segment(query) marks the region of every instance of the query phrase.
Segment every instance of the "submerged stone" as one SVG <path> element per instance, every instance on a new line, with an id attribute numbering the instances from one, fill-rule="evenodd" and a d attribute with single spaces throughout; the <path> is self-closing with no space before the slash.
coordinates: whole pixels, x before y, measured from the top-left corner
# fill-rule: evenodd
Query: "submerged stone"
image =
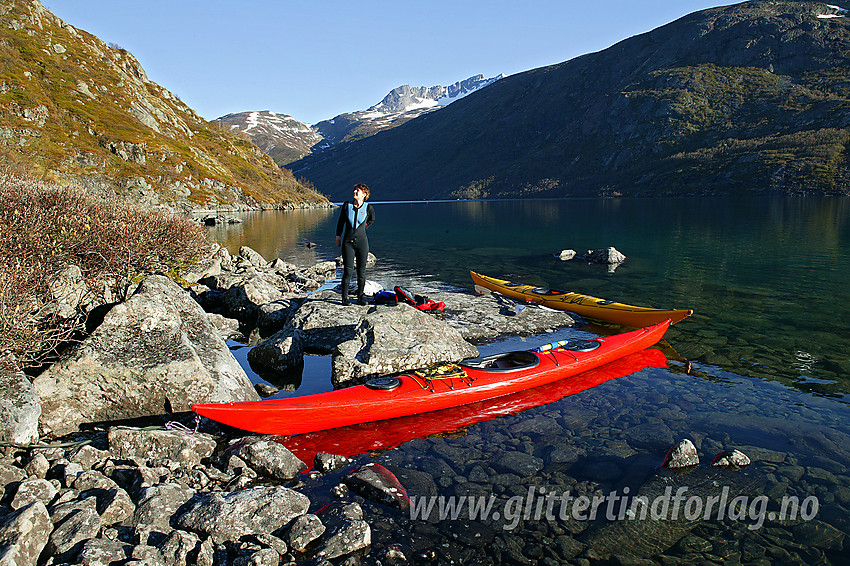
<path id="1" fill-rule="evenodd" d="M 351 490 L 366 498 L 389 506 L 396 507 L 404 510 L 410 508 L 410 500 L 406 491 L 395 475 L 382 465 L 375 463 L 369 463 L 355 470 L 345 477 L 343 481 Z"/>
<path id="2" fill-rule="evenodd" d="M 615 554 L 638 559 L 644 559 L 660 554 L 681 540 L 706 519 L 703 507 L 697 511 L 688 507 L 687 501 L 695 497 L 694 501 L 705 505 L 709 497 L 725 497 L 728 502 L 740 495 L 752 496 L 763 493 L 765 477 L 751 470 L 738 471 L 715 467 L 697 469 L 685 476 L 665 471 L 648 480 L 633 496 L 625 518 L 605 517 L 609 521 L 589 529 L 580 539 L 602 557 L 609 557 Z M 675 506 L 674 497 L 678 495 L 684 498 Z M 710 518 L 715 519 L 716 511 Z"/>

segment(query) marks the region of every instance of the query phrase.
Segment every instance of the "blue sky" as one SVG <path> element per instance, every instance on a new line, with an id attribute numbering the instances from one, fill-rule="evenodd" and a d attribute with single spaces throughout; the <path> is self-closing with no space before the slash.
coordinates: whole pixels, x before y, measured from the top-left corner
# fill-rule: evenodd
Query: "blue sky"
<path id="1" fill-rule="evenodd" d="M 608 47 L 618 41 L 650 30 L 695 11 L 728 3 L 705 0 L 622 0 L 572 1 L 434 0 L 427 2 L 353 0 L 139 0 L 43 0 L 43 5 L 71 25 L 125 48 L 138 58 L 150 79 L 164 86 L 209 120 L 237 111 L 268 110 L 290 115 L 303 122 L 314 123 L 345 112 L 364 109 L 380 101 L 391 89 L 404 84 L 418 86 L 447 85 L 480 73 L 487 77 L 518 72 L 563 61 Z"/>

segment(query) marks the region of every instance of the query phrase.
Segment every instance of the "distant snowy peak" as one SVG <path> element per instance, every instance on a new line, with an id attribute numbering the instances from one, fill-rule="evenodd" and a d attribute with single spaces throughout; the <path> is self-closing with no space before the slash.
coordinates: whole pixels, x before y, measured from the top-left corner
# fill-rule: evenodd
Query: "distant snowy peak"
<path id="1" fill-rule="evenodd" d="M 368 112 L 400 113 L 447 105 L 459 99 L 485 87 L 502 78 L 501 74 L 496 77 L 486 79 L 480 74 L 449 86 L 415 87 L 404 85 L 392 90 L 381 102 L 369 108 Z"/>
<path id="2" fill-rule="evenodd" d="M 325 139 L 316 149 L 324 149 L 339 143 L 364 138 L 383 130 L 398 126 L 421 115 L 444 107 L 455 101 L 481 89 L 501 79 L 504 75 L 500 75 L 486 79 L 481 75 L 477 75 L 449 86 L 413 87 L 405 85 L 393 89 L 377 104 L 365 110 L 342 114 L 316 124 L 315 128 Z"/>

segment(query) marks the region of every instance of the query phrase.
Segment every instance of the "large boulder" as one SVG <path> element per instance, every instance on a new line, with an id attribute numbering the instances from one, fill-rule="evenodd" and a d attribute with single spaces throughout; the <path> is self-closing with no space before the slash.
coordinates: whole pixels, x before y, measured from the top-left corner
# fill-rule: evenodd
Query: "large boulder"
<path id="1" fill-rule="evenodd" d="M 355 330 L 369 310 L 369 307 L 356 305 L 342 306 L 338 295 L 330 291 L 315 294 L 313 299 L 305 301 L 297 310 L 288 322 L 289 326 L 303 331 L 303 343 L 305 352 L 315 354 L 332 354 L 339 343 L 353 339 L 355 334 Z"/>
<path id="2" fill-rule="evenodd" d="M 303 365 L 304 361 L 303 331 L 290 327 L 286 327 L 250 350 L 247 357 L 252 367 L 261 370 L 269 370 L 277 372 L 283 372 Z"/>
<path id="3" fill-rule="evenodd" d="M 199 281 L 208 277 L 213 277 L 221 274 L 223 270 L 232 270 L 232 262 L 229 254 L 225 248 L 222 248 L 217 246 L 211 255 L 201 259 L 197 263 L 179 270 L 179 276 L 184 280 L 192 284 L 198 283 Z"/>
<path id="4" fill-rule="evenodd" d="M 232 492 L 210 492 L 195 499 L 187 511 L 175 520 L 178 528 L 211 536 L 214 542 L 219 543 L 236 540 L 245 535 L 260 534 L 271 534 L 287 524 L 293 519 L 306 513 L 311 502 L 307 496 L 283 486 L 257 487 Z"/>
<path id="5" fill-rule="evenodd" d="M 258 317 L 262 318 L 264 310 L 263 305 L 295 299 L 302 293 L 316 290 L 328 279 L 333 277 L 335 269 L 333 262 L 324 262 L 311 267 L 299 270 L 290 264 L 278 260 L 264 267 L 259 267 L 253 262 L 241 257 L 241 262 L 233 272 L 223 271 L 219 274 L 201 279 L 200 283 L 215 291 L 215 294 L 208 293 L 208 307 L 221 310 L 229 316 L 252 325 L 258 322 Z"/>
<path id="6" fill-rule="evenodd" d="M 239 253 L 237 260 L 238 262 L 242 260 L 246 261 L 251 265 L 257 268 L 264 268 L 268 266 L 268 261 L 259 253 L 247 246 L 240 246 Z"/>
<path id="7" fill-rule="evenodd" d="M 19 367 L 12 356 L 0 357 L 0 441 L 4 441 L 25 444 L 38 441 L 38 421 L 41 414 L 41 405 L 37 394 L 32 384 Z"/>
<path id="8" fill-rule="evenodd" d="M 431 366 L 443 362 L 455 362 L 478 355 L 477 348 L 464 340 L 460 333 L 435 316 L 420 311 L 410 306 L 402 304 L 397 306 L 379 306 L 369 313 L 356 328 L 353 339 L 339 344 L 333 353 L 332 362 L 332 380 L 335 385 L 361 381 L 369 375 L 383 375 Z"/>
<path id="9" fill-rule="evenodd" d="M 273 272 L 251 270 L 243 274 L 241 278 L 230 282 L 223 295 L 223 301 L 226 311 L 231 317 L 253 324 L 258 316 L 260 305 L 276 301 L 285 297 L 284 289 L 287 289 L 287 283 L 284 279 Z M 223 285 L 220 281 L 217 285 Z"/>
<path id="10" fill-rule="evenodd" d="M 243 247 L 240 251 L 241 256 L 230 257 L 226 250 L 220 250 L 213 259 L 219 260 L 222 269 L 212 270 L 196 281 L 212 290 L 204 294 L 203 300 L 208 310 L 220 311 L 228 316 L 253 325 L 260 305 L 279 300 L 287 296 L 290 285 L 281 272 L 269 266 L 261 256 L 249 248 Z M 231 260 L 236 259 L 236 266 Z"/>
<path id="11" fill-rule="evenodd" d="M 128 300 L 112 308 L 97 329 L 66 359 L 51 366 L 33 382 L 42 404 L 41 428 L 44 434 L 58 436 L 76 431 L 81 423 L 116 420 L 190 410 L 193 403 L 259 400 L 256 391 L 201 307 L 173 281 L 163 276 L 153 276 L 143 281 Z"/>
<path id="12" fill-rule="evenodd" d="M 491 340 L 507 335 L 530 335 L 546 333 L 556 329 L 575 326 L 578 315 L 571 313 L 517 301 L 495 293 L 481 295 L 453 292 L 438 292 L 427 294 L 432 300 L 445 303 L 446 323 L 457 331 L 468 341 L 478 341 Z"/>
<path id="13" fill-rule="evenodd" d="M 37 500 L 28 505 L 5 516 L 0 522 L 0 564 L 17 565 L 36 564 L 40 555 L 46 544 L 53 528 L 50 517 L 44 503 Z"/>
<path id="14" fill-rule="evenodd" d="M 203 433 L 189 433 L 178 430 L 149 430 L 125 427 L 110 427 L 108 434 L 109 447 L 112 453 L 121 459 L 145 462 L 160 462 L 166 460 L 177 463 L 186 469 L 190 469 L 210 457 L 216 447 L 216 441 L 214 437 Z"/>

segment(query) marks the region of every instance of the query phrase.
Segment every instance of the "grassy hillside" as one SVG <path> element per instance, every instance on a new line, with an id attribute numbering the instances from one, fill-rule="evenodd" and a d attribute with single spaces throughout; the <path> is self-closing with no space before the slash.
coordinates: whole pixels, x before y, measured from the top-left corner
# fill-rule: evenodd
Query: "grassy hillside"
<path id="1" fill-rule="evenodd" d="M 132 55 L 60 20 L 35 1 L 7 1 L 0 2 L 0 162 L 34 173 L 46 180 L 72 180 L 101 195 L 116 195 L 148 205 L 165 204 L 188 208 L 228 205 L 257 207 L 268 206 L 297 206 L 325 202 L 325 198 L 298 182 L 289 171 L 283 170 L 255 146 L 208 123 L 162 86 L 148 80 L 142 67 Z"/>

